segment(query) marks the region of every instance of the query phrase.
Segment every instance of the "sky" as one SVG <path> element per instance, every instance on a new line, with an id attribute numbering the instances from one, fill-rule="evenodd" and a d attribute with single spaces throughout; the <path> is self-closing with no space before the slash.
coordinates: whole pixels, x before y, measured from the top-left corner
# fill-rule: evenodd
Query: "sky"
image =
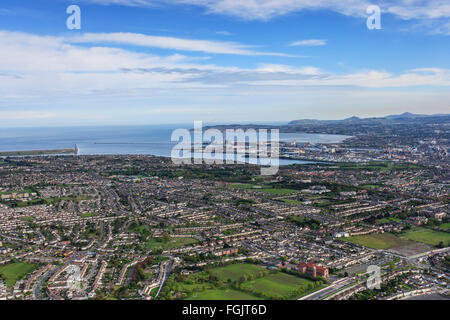
<path id="1" fill-rule="evenodd" d="M 0 127 L 73 125 L 148 124 L 188 123 L 197 120 L 208 122 L 280 122 L 298 119 L 342 119 L 352 116 L 369 117 L 408 112 L 424 114 L 450 113 L 450 1 L 441 0 L 194 0 L 1 0 L 0 5 Z M 69 29 L 67 7 L 77 5 L 80 9 L 80 29 Z M 379 6 L 381 29 L 368 29 L 369 5 Z"/>

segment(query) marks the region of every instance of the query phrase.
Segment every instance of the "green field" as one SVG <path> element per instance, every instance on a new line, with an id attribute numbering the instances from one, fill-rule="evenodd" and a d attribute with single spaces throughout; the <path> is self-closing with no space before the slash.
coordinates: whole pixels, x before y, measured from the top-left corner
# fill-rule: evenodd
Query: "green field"
<path id="1" fill-rule="evenodd" d="M 266 271 L 266 269 L 260 266 L 249 264 L 240 263 L 238 264 L 232 264 L 227 266 L 215 268 L 208 271 L 210 274 L 216 277 L 221 281 L 227 282 L 228 280 L 233 282 L 240 279 L 244 275 L 248 277 L 250 274 L 254 277 L 258 275 L 261 271 Z"/>
<path id="2" fill-rule="evenodd" d="M 376 224 L 379 224 L 393 222 L 399 222 L 403 221 L 402 219 L 391 217 L 387 218 L 383 218 L 379 219 L 376 220 Z"/>
<path id="3" fill-rule="evenodd" d="M 347 238 L 341 238 L 341 240 L 365 246 L 370 248 L 377 249 L 388 249 L 402 246 L 406 245 L 411 244 L 411 241 L 404 239 L 398 237 L 392 234 L 388 233 L 384 233 L 382 234 L 375 234 L 356 236 L 351 237 Z"/>
<path id="4" fill-rule="evenodd" d="M 343 170 L 374 170 L 381 171 L 400 170 L 404 170 L 421 169 L 420 165 L 402 163 L 384 162 L 379 162 L 373 161 L 375 162 L 363 163 L 342 163 L 332 164 L 337 166 Z"/>
<path id="5" fill-rule="evenodd" d="M 193 300 L 253 300 L 276 299 L 296 299 L 304 295 L 324 287 L 323 281 L 316 282 L 297 276 L 275 270 L 270 271 L 263 267 L 258 265 L 247 263 L 238 263 L 219 267 L 215 267 L 198 272 L 176 279 L 177 275 L 171 275 L 163 289 L 161 295 L 170 299 L 175 293 L 180 292 L 184 294 L 184 299 Z"/>
<path id="6" fill-rule="evenodd" d="M 22 262 L 17 262 L 19 263 L 13 263 L 1 266 L 0 267 L 0 274 L 1 278 L 5 280 L 7 286 L 11 287 L 14 286 L 17 281 L 21 279 L 25 276 L 33 271 L 36 267 L 36 265 Z"/>
<path id="7" fill-rule="evenodd" d="M 450 231 L 450 223 L 444 223 L 440 225 L 439 224 L 439 229 L 447 231 Z"/>
<path id="8" fill-rule="evenodd" d="M 190 297 L 186 300 L 263 300 L 260 298 L 245 292 L 233 289 L 212 289 L 210 290 L 206 290 L 202 292 L 195 293 Z"/>
<path id="9" fill-rule="evenodd" d="M 262 185 L 248 184 L 238 183 L 234 183 L 229 185 L 229 187 L 235 189 L 250 190 L 269 193 L 271 194 L 282 195 L 286 195 L 295 193 L 299 192 L 297 190 L 280 188 L 273 188 L 269 185 Z"/>
<path id="10" fill-rule="evenodd" d="M 84 218 L 93 217 L 98 215 L 98 213 L 85 213 L 80 215 L 82 216 L 80 217 Z"/>
<path id="11" fill-rule="evenodd" d="M 8 202 L 4 201 L 3 203 L 4 203 L 12 207 L 24 207 L 47 204 L 48 205 L 53 205 L 58 204 L 62 201 L 72 201 L 77 202 L 83 200 L 89 200 L 92 198 L 88 196 L 66 196 L 64 197 L 56 197 L 41 199 L 35 199 L 27 201 L 18 201 Z"/>
<path id="12" fill-rule="evenodd" d="M 415 241 L 421 242 L 430 245 L 434 246 L 438 246 L 441 241 L 445 247 L 450 246 L 450 233 L 437 231 L 432 230 L 423 228 L 413 228 L 405 233 L 400 237 L 402 238 Z"/>
<path id="13" fill-rule="evenodd" d="M 172 238 L 167 241 L 162 240 L 162 238 L 151 238 L 147 240 L 145 247 L 147 249 L 156 250 L 160 249 L 165 250 L 169 250 L 175 248 L 182 247 L 187 245 L 192 244 L 197 242 L 198 241 L 192 238 Z"/>
<path id="14" fill-rule="evenodd" d="M 137 233 L 143 235 L 149 234 L 149 226 L 142 224 L 132 223 L 131 225 L 130 223 L 129 230 L 130 232 Z"/>
<path id="15" fill-rule="evenodd" d="M 292 199 L 282 199 L 282 201 L 289 204 L 294 204 L 301 205 L 304 204 L 300 201 Z"/>
<path id="16" fill-rule="evenodd" d="M 359 187 L 366 189 L 377 189 L 383 187 L 383 185 L 377 184 L 368 184 L 364 185 L 360 185 Z"/>
<path id="17" fill-rule="evenodd" d="M 265 277 L 243 283 L 240 287 L 245 290 L 250 290 L 256 293 L 262 293 L 268 295 L 272 297 L 295 297 L 297 298 L 305 293 L 309 290 L 312 290 L 314 285 L 313 281 L 284 273 L 280 272 Z"/>

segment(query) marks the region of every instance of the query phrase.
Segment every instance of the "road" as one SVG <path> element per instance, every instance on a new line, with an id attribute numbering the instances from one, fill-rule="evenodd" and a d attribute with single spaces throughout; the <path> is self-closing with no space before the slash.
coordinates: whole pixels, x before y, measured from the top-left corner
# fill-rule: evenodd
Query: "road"
<path id="1" fill-rule="evenodd" d="M 33 289 L 33 299 L 36 300 L 42 300 L 40 292 L 43 282 L 50 278 L 52 274 L 56 272 L 59 268 L 60 267 L 56 267 L 50 270 L 42 276 L 38 280 L 34 286 Z"/>
<path id="2" fill-rule="evenodd" d="M 352 283 L 353 279 L 354 278 L 345 278 L 334 281 L 330 286 L 329 286 L 323 289 L 317 291 L 301 298 L 297 300 L 319 300 L 325 297 L 338 291 L 344 287 Z"/>
<path id="3" fill-rule="evenodd" d="M 171 270 L 173 265 L 173 261 L 171 260 L 169 260 L 169 261 L 165 267 L 164 270 L 164 272 L 160 286 L 157 293 L 154 298 L 157 298 L 161 291 L 166 280 L 169 278 Z"/>

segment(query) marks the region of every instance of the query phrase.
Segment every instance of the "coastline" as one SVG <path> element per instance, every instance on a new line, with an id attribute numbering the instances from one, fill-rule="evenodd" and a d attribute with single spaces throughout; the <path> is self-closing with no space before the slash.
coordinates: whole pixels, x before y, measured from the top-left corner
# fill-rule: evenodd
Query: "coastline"
<path id="1" fill-rule="evenodd" d="M 69 149 L 60 149 L 38 150 L 31 150 L 9 151 L 0 151 L 0 157 L 12 157 L 31 156 L 35 156 L 56 155 L 76 155 L 77 153 L 77 148 L 71 148 L 73 149 L 67 148 Z"/>

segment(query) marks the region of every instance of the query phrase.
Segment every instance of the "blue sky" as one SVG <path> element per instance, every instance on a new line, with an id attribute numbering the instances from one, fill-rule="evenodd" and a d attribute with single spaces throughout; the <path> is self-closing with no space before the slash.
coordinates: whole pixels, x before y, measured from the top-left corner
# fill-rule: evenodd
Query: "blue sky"
<path id="1" fill-rule="evenodd" d="M 219 122 L 286 121 L 303 118 L 338 119 L 350 116 L 379 116 L 407 111 L 417 113 L 448 113 L 450 109 L 450 5 L 447 0 L 386 0 L 382 1 L 350 0 L 256 0 L 252 1 L 222 0 L 23 0 L 1 0 L 0 9 L 0 126 L 185 123 L 195 120 Z M 66 8 L 74 3 L 81 8 L 81 30 L 68 30 Z M 381 30 L 368 30 L 366 8 L 371 4 L 381 7 Z"/>

